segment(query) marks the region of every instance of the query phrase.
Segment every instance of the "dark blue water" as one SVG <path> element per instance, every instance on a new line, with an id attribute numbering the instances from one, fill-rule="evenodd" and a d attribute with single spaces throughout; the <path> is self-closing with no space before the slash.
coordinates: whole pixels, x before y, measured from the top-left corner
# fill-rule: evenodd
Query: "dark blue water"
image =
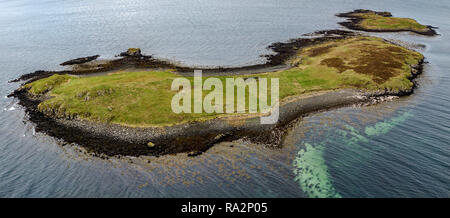
<path id="1" fill-rule="evenodd" d="M 0 1 L 0 76 L 0 197 L 450 197 L 450 98 L 448 94 L 450 86 L 450 4 L 447 0 L 431 1 L 349 1 L 253 0 L 247 1 L 231 0 L 117 1 Z M 240 141 L 217 145 L 200 157 L 188 158 L 183 154 L 158 158 L 149 157 L 101 160 L 82 154 L 77 146 L 60 146 L 55 139 L 35 132 L 32 124 L 26 121 L 26 116 L 15 100 L 4 97 L 19 85 L 6 83 L 22 74 L 41 69 L 59 69 L 58 64 L 71 58 L 99 54 L 106 58 L 111 57 L 129 47 L 141 47 L 143 52 L 193 65 L 219 65 L 234 66 L 261 62 L 260 54 L 270 53 L 264 48 L 273 42 L 283 41 L 317 30 L 339 27 L 333 14 L 359 8 L 391 11 L 395 16 L 412 17 L 423 23 L 438 26 L 441 36 L 430 38 L 406 33 L 377 35 L 393 40 L 427 45 L 422 51 L 429 62 L 419 80 L 420 85 L 414 95 L 390 102 L 368 107 L 345 108 L 308 116 L 289 135 L 283 150 L 274 150 Z"/>

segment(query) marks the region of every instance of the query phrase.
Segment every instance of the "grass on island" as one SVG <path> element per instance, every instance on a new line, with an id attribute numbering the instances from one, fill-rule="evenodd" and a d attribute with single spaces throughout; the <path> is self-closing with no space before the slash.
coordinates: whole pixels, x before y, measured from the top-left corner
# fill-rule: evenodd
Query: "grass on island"
<path id="1" fill-rule="evenodd" d="M 170 90 L 172 81 L 179 76 L 169 71 L 163 72 L 156 72 L 121 72 L 102 76 L 86 77 L 78 77 L 66 75 L 56 75 L 30 83 L 25 86 L 31 94 L 38 95 L 46 94 L 52 97 L 40 103 L 38 109 L 47 114 L 63 117 L 77 117 L 91 121 L 108 122 L 130 126 L 137 126 L 141 127 L 150 126 L 167 125 L 189 121 L 209 119 L 219 116 L 218 114 L 210 114 L 204 113 L 176 114 L 171 111 L 171 99 L 177 93 Z M 355 37 L 312 46 L 301 49 L 296 57 L 289 61 L 298 67 L 287 70 L 276 72 L 245 76 L 240 77 L 280 78 L 280 100 L 293 96 L 297 96 L 316 91 L 331 90 L 343 88 L 356 88 L 372 90 L 384 89 L 401 90 L 412 87 L 412 82 L 408 79 L 411 75 L 410 65 L 417 64 L 419 60 L 423 58 L 421 54 L 384 41 L 383 39 L 371 37 Z M 224 81 L 226 77 L 217 77 Z M 193 83 L 193 77 L 188 78 Z M 204 96 L 208 93 L 203 91 Z"/>
<path id="2" fill-rule="evenodd" d="M 410 30 L 420 32 L 425 32 L 429 31 L 429 27 L 421 24 L 414 19 L 406 18 L 388 17 L 379 15 L 374 12 L 369 12 L 367 13 L 356 13 L 351 15 L 364 19 L 357 25 L 363 28 L 369 30 L 395 31 L 396 30 Z"/>

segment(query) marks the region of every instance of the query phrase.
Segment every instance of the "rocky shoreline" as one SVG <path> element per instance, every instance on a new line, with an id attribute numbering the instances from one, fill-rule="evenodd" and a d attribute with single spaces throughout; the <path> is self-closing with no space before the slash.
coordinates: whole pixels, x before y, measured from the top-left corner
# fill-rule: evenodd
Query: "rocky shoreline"
<path id="1" fill-rule="evenodd" d="M 398 91 L 381 90 L 376 92 L 369 92 L 353 89 L 345 89 L 326 91 L 304 95 L 290 99 L 281 103 L 279 121 L 274 125 L 260 125 L 260 117 L 241 116 L 218 118 L 206 121 L 185 123 L 172 126 L 158 127 L 137 128 L 105 123 L 97 123 L 71 118 L 60 119 L 46 115 L 37 109 L 39 103 L 44 100 L 30 94 L 24 89 L 19 88 L 8 96 L 19 99 L 19 104 L 24 107 L 30 121 L 36 124 L 36 131 L 61 139 L 67 143 L 75 143 L 84 147 L 87 151 L 97 155 L 115 156 L 128 155 L 132 156 L 149 155 L 157 156 L 185 152 L 190 156 L 199 155 L 218 142 L 244 139 L 274 147 L 280 147 L 287 131 L 301 117 L 311 113 L 349 105 L 378 103 L 378 102 L 390 99 L 386 96 L 400 96 L 412 94 L 415 86 L 410 89 Z M 67 74 L 82 75 L 126 68 L 167 69 L 175 69 L 178 73 L 188 75 L 193 72 L 194 68 L 176 65 L 164 60 L 159 60 L 149 56 L 143 55 L 139 52 L 132 55 L 122 53 L 120 59 L 100 62 L 93 60 L 84 61 L 94 56 L 74 60 L 83 61 L 71 70 L 61 71 L 38 71 L 24 75 L 12 82 L 26 81 L 23 85 L 56 74 Z M 326 30 L 307 35 L 314 37 L 294 39 L 284 43 L 275 43 L 268 47 L 276 53 L 265 57 L 268 61 L 264 64 L 230 68 L 199 68 L 207 75 L 223 75 L 248 74 L 264 72 L 271 72 L 266 70 L 284 66 L 286 61 L 290 59 L 301 48 L 307 46 L 357 35 L 353 32 L 341 30 Z M 423 71 L 423 60 L 416 66 L 412 66 L 411 81 Z"/>

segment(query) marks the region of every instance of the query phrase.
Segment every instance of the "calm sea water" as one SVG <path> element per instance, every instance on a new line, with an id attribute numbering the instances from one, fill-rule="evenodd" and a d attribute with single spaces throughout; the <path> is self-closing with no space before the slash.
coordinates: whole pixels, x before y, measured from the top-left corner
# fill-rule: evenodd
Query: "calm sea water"
<path id="1" fill-rule="evenodd" d="M 130 0 L 112 1 L 61 1 L 1 0 L 0 8 L 0 197 L 450 197 L 450 61 L 450 4 L 447 0 L 427 1 L 366 1 L 334 0 L 320 1 L 298 0 L 207 0 L 137 1 Z M 188 158 L 183 154 L 158 158 L 150 157 L 100 160 L 81 154 L 76 146 L 60 146 L 55 139 L 35 132 L 32 124 L 26 122 L 26 116 L 15 100 L 4 97 L 19 86 L 6 82 L 22 74 L 41 69 L 54 70 L 59 69 L 58 64 L 71 58 L 99 54 L 106 58 L 111 57 L 129 47 L 139 47 L 146 53 L 192 65 L 209 65 L 236 66 L 262 62 L 260 55 L 271 52 L 264 48 L 273 42 L 288 40 L 316 30 L 338 28 L 337 22 L 341 20 L 332 15 L 359 8 L 391 11 L 395 16 L 412 17 L 423 23 L 439 27 L 440 36 L 431 38 L 404 33 L 396 34 L 377 34 L 386 38 L 427 45 L 422 50 L 428 61 L 417 92 L 412 96 L 374 106 L 358 108 L 349 107 L 316 114 L 306 118 L 288 135 L 284 149 L 274 150 L 243 142 L 223 143 L 214 147 L 205 154 L 195 158 Z"/>

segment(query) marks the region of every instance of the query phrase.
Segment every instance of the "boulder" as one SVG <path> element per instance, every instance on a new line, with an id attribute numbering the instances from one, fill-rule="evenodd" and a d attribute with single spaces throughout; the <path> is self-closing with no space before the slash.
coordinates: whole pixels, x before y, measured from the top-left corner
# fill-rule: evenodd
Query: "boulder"
<path id="1" fill-rule="evenodd" d="M 139 48 L 130 48 L 125 52 L 121 52 L 119 56 L 123 56 L 124 57 L 128 56 L 133 57 L 140 57 L 142 56 L 141 51 L 141 49 Z"/>

